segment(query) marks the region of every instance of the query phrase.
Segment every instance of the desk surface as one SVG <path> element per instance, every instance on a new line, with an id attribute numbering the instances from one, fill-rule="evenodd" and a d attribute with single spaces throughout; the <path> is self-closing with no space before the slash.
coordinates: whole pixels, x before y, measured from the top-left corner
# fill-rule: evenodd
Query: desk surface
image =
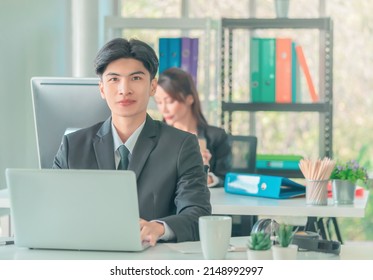
<path id="1" fill-rule="evenodd" d="M 326 217 L 364 217 L 365 213 L 365 209 L 369 195 L 369 191 L 365 190 L 363 197 L 356 198 L 354 205 L 333 205 L 332 199 L 328 199 L 328 206 L 314 206 L 306 205 L 305 198 L 279 199 L 262 198 L 258 197 L 239 195 L 226 193 L 223 188 L 211 188 L 211 201 L 213 214 L 240 215 L 290 216 Z M 0 208 L 10 208 L 8 190 L 4 189 L 0 191 Z"/>
<path id="2" fill-rule="evenodd" d="M 163 260 L 202 260 L 203 256 L 201 250 L 200 242 L 185 242 L 183 243 L 158 244 L 154 247 L 149 248 L 142 252 L 109 252 L 87 251 L 50 250 L 33 250 L 25 248 L 19 248 L 14 245 L 4 245 L 0 246 L 0 260 L 22 259 L 49 260 L 47 259 L 62 260 L 77 260 L 81 259 L 90 260 L 102 259 L 111 260 Z M 342 245 L 341 253 L 339 256 L 332 254 L 313 252 L 298 252 L 297 259 L 302 260 L 336 260 L 345 259 L 349 260 L 358 259 L 362 259 L 373 260 L 373 244 L 358 243 L 354 244 Z M 226 256 L 227 260 L 243 260 L 247 259 L 246 251 L 228 252 Z M 230 243 L 238 248 L 244 248 L 247 242 L 247 237 L 232 237 Z"/>
<path id="3" fill-rule="evenodd" d="M 226 193 L 223 188 L 210 188 L 211 196 L 212 214 L 218 214 L 241 215 L 291 216 L 325 217 L 364 217 L 365 213 L 365 209 L 370 191 L 365 190 L 363 197 L 356 197 L 354 205 L 333 205 L 332 199 L 328 199 L 328 205 L 324 206 L 316 206 L 306 205 L 306 201 L 304 197 L 300 198 L 282 199 L 259 198 L 259 197 L 239 195 Z"/>
<path id="4" fill-rule="evenodd" d="M 10 208 L 10 204 L 8 190 L 6 189 L 0 189 L 0 208 Z"/>

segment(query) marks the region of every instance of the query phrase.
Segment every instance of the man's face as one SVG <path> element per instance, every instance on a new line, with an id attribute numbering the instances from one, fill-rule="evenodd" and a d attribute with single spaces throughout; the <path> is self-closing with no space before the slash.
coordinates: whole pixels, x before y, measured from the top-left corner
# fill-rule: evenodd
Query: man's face
<path id="1" fill-rule="evenodd" d="M 99 85 L 102 98 L 105 99 L 112 113 L 113 120 L 123 117 L 126 118 L 130 118 L 145 117 L 149 98 L 155 94 L 157 83 L 156 79 L 151 80 L 149 72 L 140 61 L 130 58 L 121 58 L 110 63 L 103 74 Z"/>

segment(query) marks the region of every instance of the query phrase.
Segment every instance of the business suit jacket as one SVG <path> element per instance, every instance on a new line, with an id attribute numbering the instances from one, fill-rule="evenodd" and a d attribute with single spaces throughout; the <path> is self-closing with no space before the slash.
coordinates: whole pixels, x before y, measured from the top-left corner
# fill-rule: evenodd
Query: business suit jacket
<path id="1" fill-rule="evenodd" d="M 176 242 L 199 239 L 198 228 L 198 216 L 211 215 L 210 194 L 206 184 L 206 177 L 197 139 L 195 135 L 178 130 L 161 122 L 154 120 L 148 115 L 144 127 L 137 140 L 128 169 L 136 172 L 140 213 L 140 217 L 146 220 L 162 220 L 172 229 L 176 236 Z M 76 169 L 115 169 L 114 148 L 111 126 L 111 117 L 103 123 L 99 123 L 93 126 L 64 136 L 60 147 L 54 161 L 53 168 Z"/>
<path id="2" fill-rule="evenodd" d="M 219 179 L 218 187 L 223 187 L 226 173 L 231 169 L 232 154 L 231 147 L 229 141 L 228 136 L 224 129 L 214 126 L 209 125 L 205 126 L 198 126 L 198 137 L 205 138 L 206 140 L 206 145 L 211 154 L 211 158 L 209 162 L 210 166 L 210 171 L 216 175 Z"/>

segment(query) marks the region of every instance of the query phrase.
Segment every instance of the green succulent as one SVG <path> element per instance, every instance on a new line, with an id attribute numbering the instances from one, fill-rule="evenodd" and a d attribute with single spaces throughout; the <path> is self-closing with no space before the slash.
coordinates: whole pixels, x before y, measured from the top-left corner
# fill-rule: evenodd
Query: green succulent
<path id="1" fill-rule="evenodd" d="M 252 250 L 266 250 L 270 249 L 272 244 L 271 242 L 270 235 L 266 233 L 262 232 L 258 232 L 256 233 L 251 233 L 251 236 L 249 237 L 248 244 L 248 248 L 250 248 Z"/>
<path id="2" fill-rule="evenodd" d="M 293 225 L 281 224 L 280 224 L 276 231 L 277 239 L 277 240 L 281 247 L 288 247 L 292 241 L 294 235 L 296 231 Z"/>

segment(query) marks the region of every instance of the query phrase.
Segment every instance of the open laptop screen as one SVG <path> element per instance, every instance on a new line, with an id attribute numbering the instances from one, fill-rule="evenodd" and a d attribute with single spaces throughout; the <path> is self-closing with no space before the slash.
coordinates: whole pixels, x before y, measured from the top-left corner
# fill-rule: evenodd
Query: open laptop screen
<path id="1" fill-rule="evenodd" d="M 11 206 L 11 216 L 13 221 L 15 236 L 15 244 L 22 247 L 56 249 L 97 250 L 120 251 L 138 251 L 144 249 L 140 237 L 139 215 L 136 179 L 134 171 L 100 170 L 70 170 L 48 169 L 6 169 L 6 175 L 7 185 L 9 189 Z"/>

